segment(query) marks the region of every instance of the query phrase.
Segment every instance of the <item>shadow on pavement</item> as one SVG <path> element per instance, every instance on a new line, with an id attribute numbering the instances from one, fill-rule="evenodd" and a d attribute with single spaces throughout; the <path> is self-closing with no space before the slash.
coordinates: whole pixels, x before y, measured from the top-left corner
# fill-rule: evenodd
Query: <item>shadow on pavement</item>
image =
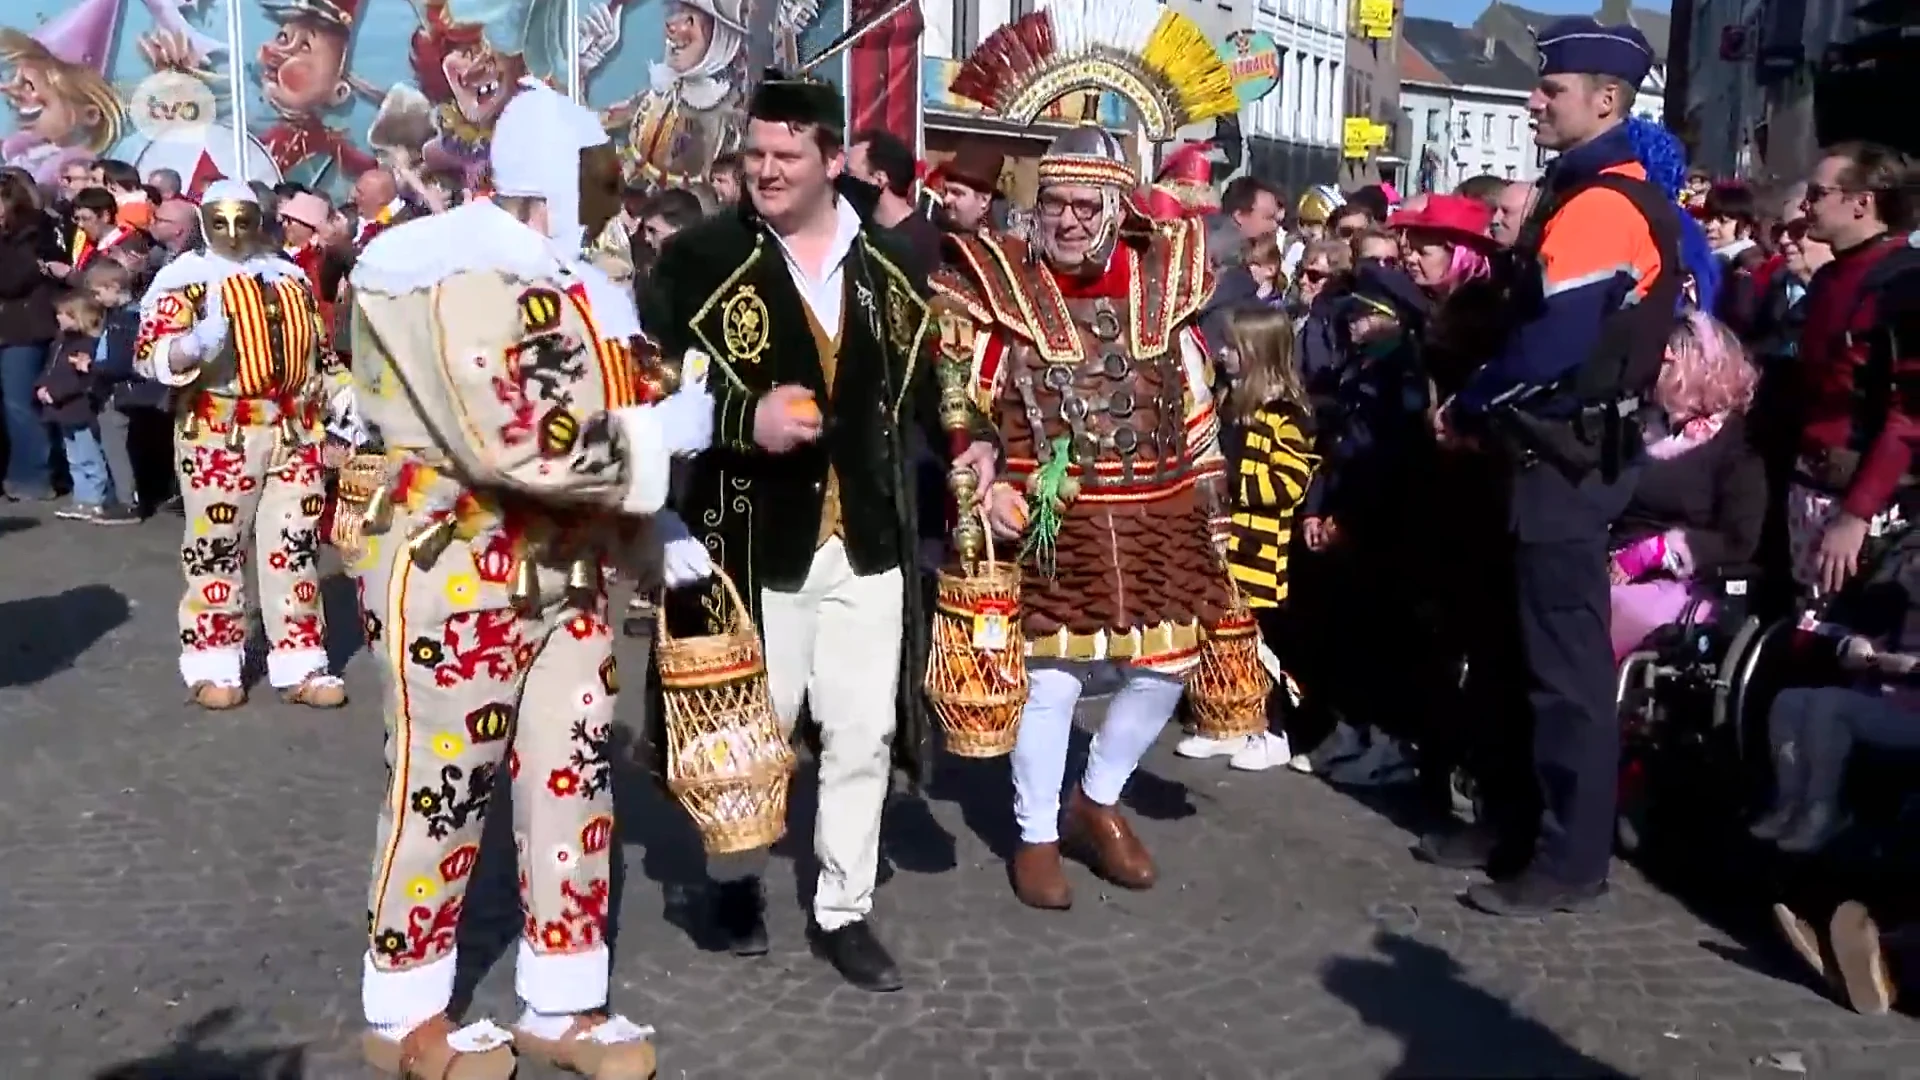
<path id="1" fill-rule="evenodd" d="M 1510 1004 L 1464 981 L 1459 963 L 1441 949 L 1401 935 L 1383 932 L 1373 939 L 1380 958 L 1338 958 L 1322 967 L 1322 983 L 1331 994 L 1353 1007 L 1364 1024 L 1395 1036 L 1403 1048 L 1400 1063 L 1382 1075 L 1393 1080 L 1459 1077 L 1600 1078 L 1626 1080 L 1626 1075 L 1577 1051 L 1543 1025 L 1516 1012 Z"/>
<path id="2" fill-rule="evenodd" d="M 301 1045 L 252 1049 L 213 1048 L 205 1044 L 235 1024 L 239 1010 L 230 1007 L 212 1011 L 179 1032 L 167 1048 L 150 1056 L 121 1063 L 95 1073 L 92 1080 L 301 1080 L 306 1074 L 306 1050 Z"/>
<path id="3" fill-rule="evenodd" d="M 89 584 L 54 595 L 0 602 L 0 688 L 33 685 L 67 668 L 99 639 L 129 619 L 131 608 L 125 596 L 104 584 Z"/>
<path id="4" fill-rule="evenodd" d="M 40 523 L 38 519 L 23 517 L 0 518 L 0 535 L 21 531 L 37 527 Z"/>

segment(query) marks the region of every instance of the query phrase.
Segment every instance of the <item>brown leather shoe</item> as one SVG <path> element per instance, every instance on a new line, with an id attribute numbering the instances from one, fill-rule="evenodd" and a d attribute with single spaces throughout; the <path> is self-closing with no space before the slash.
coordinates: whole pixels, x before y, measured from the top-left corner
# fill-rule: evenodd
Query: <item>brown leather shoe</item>
<path id="1" fill-rule="evenodd" d="M 1010 874 L 1015 895 L 1026 906 L 1046 910 L 1065 910 L 1071 907 L 1072 899 L 1070 886 L 1065 876 L 1058 843 L 1022 843 L 1011 860 Z"/>
<path id="2" fill-rule="evenodd" d="M 398 1042 L 370 1030 L 363 1036 L 363 1052 L 370 1065 L 397 1080 L 511 1080 L 516 1068 L 516 1057 L 505 1032 L 493 1027 L 494 1036 L 480 1036 L 477 1032 L 460 1030 L 446 1015 L 438 1015 L 420 1024 Z M 465 1050 L 455 1049 L 454 1040 L 474 1048 Z"/>
<path id="3" fill-rule="evenodd" d="M 1077 784 L 1069 799 L 1063 823 L 1063 837 L 1070 851 L 1089 865 L 1099 876 L 1121 887 L 1139 890 L 1150 888 L 1158 877 L 1151 858 L 1118 807 L 1107 807 L 1094 803 Z"/>

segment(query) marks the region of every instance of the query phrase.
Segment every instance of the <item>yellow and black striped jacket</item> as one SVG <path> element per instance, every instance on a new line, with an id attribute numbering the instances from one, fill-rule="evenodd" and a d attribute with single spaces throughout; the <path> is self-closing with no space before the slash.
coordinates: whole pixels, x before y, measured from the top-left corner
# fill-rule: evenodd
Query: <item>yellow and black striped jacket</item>
<path id="1" fill-rule="evenodd" d="M 1231 472 L 1233 508 L 1228 544 L 1228 561 L 1232 577 L 1251 607 L 1281 607 L 1288 599 L 1288 552 L 1295 509 L 1302 500 L 1318 461 L 1303 427 L 1304 413 L 1278 402 L 1260 409 L 1243 425 L 1241 450 Z"/>

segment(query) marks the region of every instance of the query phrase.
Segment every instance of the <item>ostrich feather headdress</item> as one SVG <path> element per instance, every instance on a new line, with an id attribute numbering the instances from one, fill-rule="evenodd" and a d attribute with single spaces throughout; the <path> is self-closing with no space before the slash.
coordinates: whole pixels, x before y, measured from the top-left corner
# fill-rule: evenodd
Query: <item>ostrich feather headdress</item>
<path id="1" fill-rule="evenodd" d="M 1215 47 L 1194 20 L 1153 0 L 1042 0 L 1045 6 L 999 29 L 976 48 L 951 81 L 951 92 L 979 103 L 987 110 L 1015 124 L 1031 124 L 1046 107 L 1070 92 L 1091 90 L 1113 92 L 1129 100 L 1139 114 L 1147 137 L 1157 142 L 1169 141 L 1186 125 L 1238 112 L 1239 104 L 1231 74 Z"/>

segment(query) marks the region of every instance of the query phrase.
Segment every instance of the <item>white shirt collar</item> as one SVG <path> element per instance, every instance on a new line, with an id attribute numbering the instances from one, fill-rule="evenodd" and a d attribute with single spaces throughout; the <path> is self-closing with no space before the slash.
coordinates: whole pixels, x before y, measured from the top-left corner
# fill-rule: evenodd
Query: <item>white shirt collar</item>
<path id="1" fill-rule="evenodd" d="M 841 322 L 844 288 L 843 267 L 862 228 L 862 220 L 846 199 L 836 195 L 836 231 L 825 261 L 820 268 L 818 277 L 810 276 L 797 260 L 785 237 L 775 234 L 797 288 L 813 314 L 828 331 L 837 333 Z"/>

